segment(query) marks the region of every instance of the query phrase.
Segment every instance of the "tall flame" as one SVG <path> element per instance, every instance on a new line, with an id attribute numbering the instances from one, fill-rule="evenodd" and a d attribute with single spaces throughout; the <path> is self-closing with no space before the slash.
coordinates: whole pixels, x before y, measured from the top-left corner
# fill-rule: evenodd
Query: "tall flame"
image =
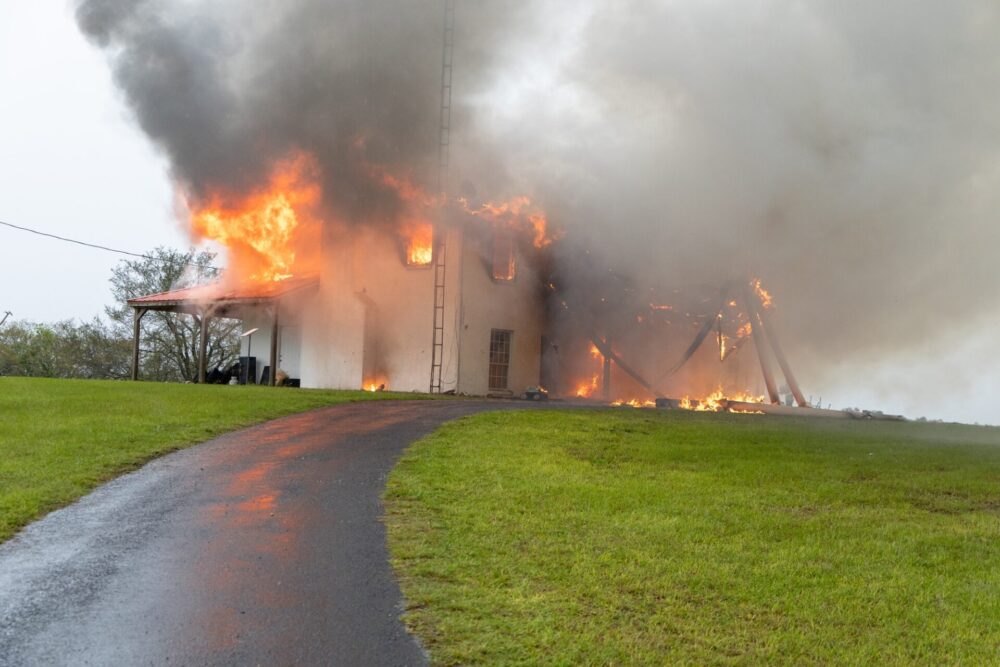
<path id="1" fill-rule="evenodd" d="M 433 260 L 433 225 L 431 221 L 448 202 L 444 195 L 433 196 L 413 182 L 408 176 L 393 173 L 385 166 L 365 162 L 365 167 L 371 178 L 395 194 L 404 208 L 399 230 L 407 245 L 407 263 L 411 265 L 427 265 Z M 550 232 L 547 216 L 541 209 L 532 205 L 527 196 L 518 196 L 500 203 L 487 202 L 474 209 L 464 197 L 453 200 L 461 210 L 468 214 L 514 230 L 530 234 L 534 246 L 540 249 L 546 247 L 559 238 L 561 234 Z"/>
<path id="2" fill-rule="evenodd" d="M 191 224 L 198 235 L 227 245 L 232 269 L 238 278 L 261 282 L 278 281 L 291 277 L 301 261 L 297 262 L 296 251 L 304 237 L 316 231 L 319 222 L 313 212 L 321 197 L 317 164 L 311 154 L 296 152 L 276 163 L 265 186 L 244 194 L 237 194 L 221 190 L 211 191 L 205 200 L 192 206 Z"/>
<path id="3" fill-rule="evenodd" d="M 398 230 L 405 243 L 405 258 L 408 266 L 429 266 L 433 259 L 434 225 L 432 220 L 444 199 L 429 194 L 422 188 L 414 183 L 406 176 L 391 173 L 385 166 L 370 163 L 365 160 L 364 164 L 368 175 L 382 186 L 395 194 L 403 209 L 398 224 Z"/>
<path id="4" fill-rule="evenodd" d="M 771 294 L 763 288 L 760 278 L 753 280 L 751 284 L 757 296 L 760 300 L 763 307 L 768 309 L 773 307 L 773 298 Z"/>
<path id="5" fill-rule="evenodd" d="M 598 389 L 600 376 L 598 374 L 594 374 L 591 379 L 587 382 L 580 383 L 575 390 L 575 395 L 580 398 L 590 397 Z"/>
<path id="6" fill-rule="evenodd" d="M 433 260 L 433 248 L 434 228 L 432 224 L 424 222 L 417 222 L 409 225 L 402 231 L 406 241 L 406 263 L 411 266 L 428 266 Z"/>
<path id="7" fill-rule="evenodd" d="M 317 252 L 320 244 L 314 241 L 322 226 L 315 212 L 321 202 L 318 161 L 309 153 L 296 151 L 275 164 L 266 184 L 247 192 L 233 192 L 222 188 L 211 190 L 200 198 L 189 197 L 192 228 L 201 237 L 219 242 L 227 247 L 233 273 L 238 279 L 262 282 L 283 280 L 304 269 L 302 253 L 306 250 Z M 370 163 L 361 158 L 362 164 L 370 180 L 393 193 L 400 206 L 393 226 L 403 242 L 406 263 L 411 266 L 427 266 L 433 262 L 435 227 L 434 221 L 449 202 L 443 195 L 432 195 L 415 183 L 405 174 L 394 173 L 384 166 Z M 455 200 L 462 210 L 470 214 L 530 235 L 535 246 L 542 249 L 559 237 L 551 233 L 545 213 L 531 204 L 529 197 L 520 196 L 501 203 L 488 202 L 473 210 L 464 199 Z M 363 141 L 358 141 L 356 148 L 363 149 Z M 312 242 L 302 242 L 305 236 Z"/>
<path id="8" fill-rule="evenodd" d="M 477 208 L 472 207 L 466 199 L 460 198 L 456 201 L 463 211 L 473 216 L 481 218 L 497 224 L 501 224 L 516 230 L 522 230 L 531 233 L 533 246 L 540 249 L 546 247 L 561 237 L 560 233 L 550 231 L 547 216 L 541 209 L 533 206 L 529 197 L 521 195 L 500 203 L 488 202 L 482 204 Z"/>

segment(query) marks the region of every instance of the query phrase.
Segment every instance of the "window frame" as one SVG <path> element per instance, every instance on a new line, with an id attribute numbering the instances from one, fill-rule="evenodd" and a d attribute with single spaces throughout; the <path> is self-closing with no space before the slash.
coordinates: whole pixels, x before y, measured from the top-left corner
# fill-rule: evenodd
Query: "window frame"
<path id="1" fill-rule="evenodd" d="M 511 362 L 513 355 L 513 341 L 514 331 L 509 329 L 491 328 L 490 335 L 488 373 L 488 390 L 493 391 L 509 391 Z M 503 386 L 496 385 L 494 380 L 502 377 Z M 497 341 L 505 341 L 505 347 L 494 346 Z M 502 374 L 497 371 L 502 368 Z"/>

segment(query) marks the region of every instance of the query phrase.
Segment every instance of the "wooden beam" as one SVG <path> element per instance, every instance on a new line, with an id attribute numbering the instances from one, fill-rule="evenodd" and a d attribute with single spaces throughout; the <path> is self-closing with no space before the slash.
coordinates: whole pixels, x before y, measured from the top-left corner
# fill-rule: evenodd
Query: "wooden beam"
<path id="1" fill-rule="evenodd" d="M 780 345 L 766 309 L 762 306 L 758 313 L 764 332 L 773 351 L 776 359 L 790 389 L 799 407 L 808 407 L 808 404 L 803 395 L 800 388 Z"/>
<path id="2" fill-rule="evenodd" d="M 279 306 L 277 300 L 273 306 L 273 314 L 271 335 L 270 344 L 270 365 L 269 386 L 276 386 L 276 381 L 278 357 L 279 314 Z"/>
<path id="3" fill-rule="evenodd" d="M 200 321 L 200 330 L 198 354 L 198 383 L 204 384 L 206 380 L 208 328 L 211 318 L 211 311 L 207 309 L 201 314 Z"/>
<path id="4" fill-rule="evenodd" d="M 140 351 L 141 321 L 146 312 L 145 308 L 138 307 L 134 309 L 133 344 L 132 356 L 131 379 L 137 382 L 139 375 Z"/>
<path id="5" fill-rule="evenodd" d="M 608 343 L 596 334 L 592 334 L 591 340 L 605 358 L 607 360 L 613 361 L 620 369 L 635 380 L 641 386 L 651 393 L 657 398 L 662 397 L 663 393 L 655 388 L 638 373 L 622 360 L 620 356 L 616 354 Z"/>
<path id="6" fill-rule="evenodd" d="M 745 290 L 743 296 L 743 301 L 751 327 L 751 331 L 756 351 L 767 391 L 772 404 L 780 404 L 780 398 L 774 380 L 769 358 L 765 349 L 765 343 L 762 331 L 763 327 L 760 321 L 758 313 L 750 296 L 749 291 Z"/>
<path id="7" fill-rule="evenodd" d="M 679 371 L 693 356 L 703 343 L 713 327 L 717 325 L 719 312 L 721 313 L 726 301 L 728 295 L 732 288 L 731 283 L 726 283 L 720 292 L 717 308 L 713 312 L 713 316 L 707 319 L 692 342 L 679 360 L 666 374 L 665 379 Z"/>

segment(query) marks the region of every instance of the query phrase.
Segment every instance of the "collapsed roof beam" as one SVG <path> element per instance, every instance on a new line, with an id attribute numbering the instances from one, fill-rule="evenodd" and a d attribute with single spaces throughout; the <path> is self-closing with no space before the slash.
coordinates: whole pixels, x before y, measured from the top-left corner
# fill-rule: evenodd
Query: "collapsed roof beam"
<path id="1" fill-rule="evenodd" d="M 785 378 L 787 384 L 795 400 L 799 407 L 810 407 L 805 399 L 780 345 L 766 309 L 762 306 L 756 311 L 763 331 Z M 755 298 L 755 302 L 759 303 L 759 299 Z"/>
<path id="2" fill-rule="evenodd" d="M 772 404 L 780 404 L 780 397 L 775 384 L 773 373 L 764 343 L 765 343 L 758 311 L 754 306 L 749 294 L 749 288 L 745 287 L 743 291 L 743 301 L 751 328 L 751 332 L 769 399 Z"/>
<path id="3" fill-rule="evenodd" d="M 669 377 L 677 372 L 689 361 L 704 342 L 710 332 L 717 322 L 731 287 L 728 283 L 721 289 L 717 308 L 713 312 L 713 316 L 707 319 L 679 361 L 667 372 L 665 377 Z"/>
<path id="4" fill-rule="evenodd" d="M 606 368 L 610 368 L 609 364 L 612 361 L 624 372 L 635 380 L 638 384 L 658 398 L 664 397 L 663 392 L 659 391 L 647 382 L 644 377 L 634 370 L 627 364 L 612 350 L 610 343 L 595 333 L 591 336 L 591 340 L 605 358 Z"/>

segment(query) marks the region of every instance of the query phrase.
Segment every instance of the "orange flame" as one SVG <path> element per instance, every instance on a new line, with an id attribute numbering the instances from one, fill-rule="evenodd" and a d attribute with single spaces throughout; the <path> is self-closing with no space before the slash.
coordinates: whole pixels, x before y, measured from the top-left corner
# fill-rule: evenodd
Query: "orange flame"
<path id="1" fill-rule="evenodd" d="M 724 361 L 731 349 L 729 337 L 720 332 L 718 335 L 719 357 L 720 361 Z"/>
<path id="2" fill-rule="evenodd" d="M 453 203 L 443 194 L 432 195 L 412 181 L 408 175 L 395 173 L 386 166 L 369 162 L 361 155 L 359 159 L 370 178 L 396 194 L 405 210 L 402 215 L 404 223 L 401 227 L 404 238 L 411 239 L 415 236 L 414 229 L 430 222 L 447 205 Z M 488 202 L 474 209 L 464 197 L 453 200 L 461 210 L 471 215 L 504 225 L 516 230 L 531 233 L 535 248 L 544 248 L 562 235 L 550 233 L 547 217 L 541 209 L 534 207 L 527 196 L 517 196 L 505 202 L 498 203 Z M 362 137 L 353 144 L 356 150 L 363 151 L 365 142 Z M 421 255 L 426 261 L 410 262 L 414 264 L 430 264 L 431 258 L 425 252 Z"/>
<path id="3" fill-rule="evenodd" d="M 734 401 L 746 403 L 764 403 L 764 397 L 751 394 L 750 392 L 738 392 L 728 395 L 719 387 L 705 398 L 695 399 L 686 396 L 679 401 L 679 407 L 686 410 L 715 412 L 732 411 L 729 406 L 729 401 Z M 744 409 L 739 412 L 746 412 Z"/>
<path id="4" fill-rule="evenodd" d="M 232 269 L 239 278 L 262 282 L 285 280 L 303 268 L 301 258 L 297 258 L 295 249 L 309 245 L 306 239 L 318 231 L 319 221 L 312 213 L 321 196 L 317 163 L 310 154 L 297 152 L 275 164 L 267 185 L 244 195 L 237 195 L 219 190 L 210 193 L 204 202 L 192 206 L 191 224 L 198 235 L 226 245 L 229 251 Z"/>
<path id="5" fill-rule="evenodd" d="M 410 225 L 403 230 L 403 234 L 406 240 L 406 263 L 411 266 L 426 266 L 432 263 L 433 255 L 434 226 L 430 223 L 424 222 L 417 222 Z"/>
<path id="6" fill-rule="evenodd" d="M 612 401 L 611 406 L 616 407 L 648 408 L 657 406 L 655 400 L 623 399 Z"/>
<path id="7" fill-rule="evenodd" d="M 585 398 L 589 397 L 598 389 L 600 374 L 594 374 L 590 381 L 580 384 L 576 389 L 575 395 L 581 398 Z"/>
<path id="8" fill-rule="evenodd" d="M 432 221 L 435 209 L 439 209 L 444 199 L 428 194 L 424 189 L 412 182 L 408 176 L 393 174 L 384 166 L 365 162 L 365 167 L 370 177 L 395 194 L 403 208 L 399 225 L 399 233 L 405 242 L 405 258 L 408 266 L 428 266 L 433 262 L 434 226 Z"/>
<path id="9" fill-rule="evenodd" d="M 522 195 L 500 203 L 488 202 L 484 203 L 477 208 L 472 208 L 467 200 L 461 197 L 457 201 L 463 211 L 471 215 L 516 229 L 528 231 L 532 234 L 533 246 L 540 249 L 548 246 L 554 241 L 561 238 L 561 233 L 550 233 L 548 220 L 544 212 L 536 207 L 532 207 L 530 199 Z"/>
<path id="10" fill-rule="evenodd" d="M 385 166 L 366 163 L 367 172 L 371 177 L 396 194 L 401 201 L 415 209 L 428 209 L 440 207 L 444 198 L 428 194 L 424 189 L 412 182 L 408 176 L 392 174 Z"/>
<path id="11" fill-rule="evenodd" d="M 753 280 L 751 284 L 763 307 L 768 309 L 773 307 L 773 298 L 771 294 L 762 287 L 761 281 L 759 278 Z"/>

